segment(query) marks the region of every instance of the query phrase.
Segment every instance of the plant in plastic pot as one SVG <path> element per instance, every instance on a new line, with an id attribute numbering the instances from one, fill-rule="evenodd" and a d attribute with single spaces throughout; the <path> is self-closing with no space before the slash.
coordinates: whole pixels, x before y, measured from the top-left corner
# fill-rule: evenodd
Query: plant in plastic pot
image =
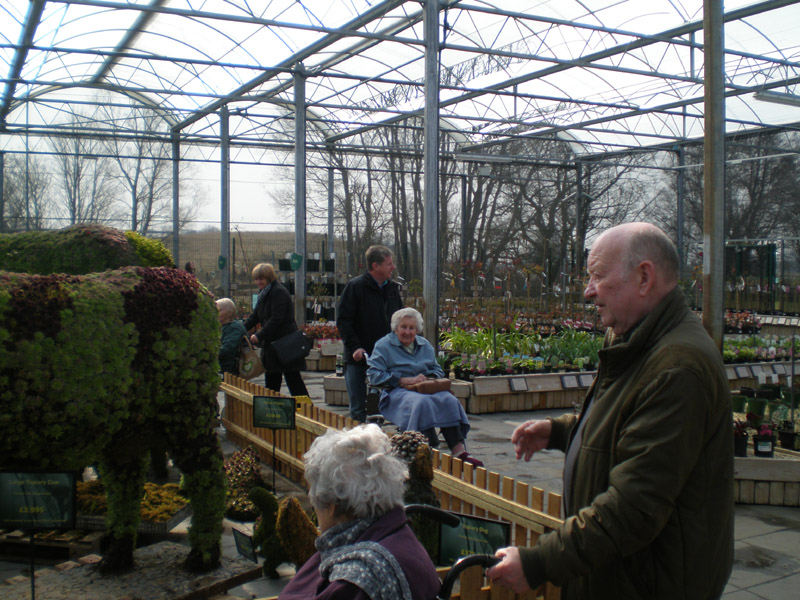
<path id="1" fill-rule="evenodd" d="M 774 434 L 772 428 L 766 424 L 762 424 L 758 429 L 758 433 L 753 437 L 754 453 L 756 457 L 773 457 L 774 451 Z"/>
<path id="2" fill-rule="evenodd" d="M 734 456 L 739 457 L 747 457 L 748 430 L 748 423 L 745 421 L 740 419 L 736 419 L 733 424 L 734 430 Z"/>

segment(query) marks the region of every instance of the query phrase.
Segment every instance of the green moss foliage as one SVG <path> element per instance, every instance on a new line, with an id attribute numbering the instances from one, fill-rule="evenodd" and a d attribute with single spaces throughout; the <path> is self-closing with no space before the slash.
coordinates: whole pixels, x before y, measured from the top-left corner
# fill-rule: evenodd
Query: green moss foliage
<path id="1" fill-rule="evenodd" d="M 97 463 L 106 488 L 109 508 L 107 524 L 114 540 L 125 541 L 124 548 L 133 548 L 150 448 L 156 440 L 165 445 L 177 467 L 184 473 L 185 487 L 193 509 L 191 569 L 211 569 L 218 560 L 225 500 L 225 481 L 222 454 L 212 425 L 217 411 L 219 322 L 213 299 L 193 277 L 177 269 L 133 267 L 82 276 L 52 275 L 45 276 L 0 272 L 0 468 L 79 469 Z M 110 569 L 123 568 L 132 557 L 127 551 L 113 554 L 120 564 L 110 564 Z"/>
<path id="2" fill-rule="evenodd" d="M 171 253 L 167 249 L 161 242 L 153 239 L 147 238 L 135 232 L 127 231 L 124 235 L 134 249 L 138 258 L 138 265 L 155 267 L 162 266 L 175 266 Z"/>
<path id="3" fill-rule="evenodd" d="M 8 234 L 0 234 L 0 270 L 25 273 L 48 274 L 54 273 L 73 274 L 83 274 L 130 266 L 165 266 L 174 267 L 174 262 L 168 250 L 159 241 L 150 240 L 132 232 L 124 233 L 119 230 L 96 224 L 72 226 L 58 231 L 37 231 Z"/>

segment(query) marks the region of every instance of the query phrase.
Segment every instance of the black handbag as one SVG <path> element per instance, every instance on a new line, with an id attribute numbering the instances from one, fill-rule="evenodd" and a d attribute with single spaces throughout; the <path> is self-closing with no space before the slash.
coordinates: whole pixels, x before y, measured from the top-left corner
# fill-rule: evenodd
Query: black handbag
<path id="1" fill-rule="evenodd" d="M 281 366 L 286 366 L 296 362 L 308 356 L 314 342 L 309 338 L 300 330 L 295 331 L 279 339 L 272 342 L 270 346 L 277 360 Z"/>

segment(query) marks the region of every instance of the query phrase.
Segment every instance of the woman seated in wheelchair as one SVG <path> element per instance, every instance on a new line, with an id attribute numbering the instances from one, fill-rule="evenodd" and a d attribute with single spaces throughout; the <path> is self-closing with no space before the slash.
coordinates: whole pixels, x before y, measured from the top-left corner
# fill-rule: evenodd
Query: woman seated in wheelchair
<path id="1" fill-rule="evenodd" d="M 438 446 L 437 426 L 442 434 L 453 456 L 479 467 L 485 466 L 481 461 L 473 457 L 466 451 L 465 440 L 470 427 L 466 414 L 459 400 L 448 390 L 425 394 L 408 388 L 431 378 L 444 378 L 444 373 L 437 361 L 433 347 L 421 334 L 423 329 L 422 315 L 414 308 L 404 308 L 395 312 L 391 319 L 391 332 L 376 342 L 373 352 L 368 358 L 368 378 L 372 386 L 383 387 L 379 407 L 380 413 L 401 431 L 412 430 L 422 432 L 428 439 L 432 448 Z"/>
<path id="2" fill-rule="evenodd" d="M 279 600 L 367 600 L 371 598 L 414 600 L 432 600 L 440 590 L 440 582 L 429 556 L 408 525 L 403 506 L 404 483 L 408 475 L 406 464 L 392 453 L 389 439 L 376 424 L 362 425 L 346 431 L 329 430 L 314 441 L 304 457 L 306 481 L 309 485 L 309 497 L 317 515 L 321 534 L 316 543 L 317 552 L 300 568 L 279 596 Z"/>

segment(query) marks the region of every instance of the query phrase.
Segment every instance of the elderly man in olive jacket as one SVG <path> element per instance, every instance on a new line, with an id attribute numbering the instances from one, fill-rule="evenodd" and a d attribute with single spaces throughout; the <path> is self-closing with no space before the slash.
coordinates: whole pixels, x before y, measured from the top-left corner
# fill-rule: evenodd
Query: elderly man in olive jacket
<path id="1" fill-rule="evenodd" d="M 564 489 L 566 520 L 561 527 L 540 537 L 532 548 L 505 548 L 497 552 L 504 560 L 487 572 L 490 578 L 520 593 L 548 581 L 563 586 L 563 599 L 703 599 L 720 597 L 730 575 L 733 556 L 733 463 L 730 394 L 720 352 L 689 308 L 677 284 L 678 257 L 673 244 L 659 228 L 645 223 L 629 223 L 608 230 L 595 241 L 588 259 L 589 280 L 584 296 L 594 301 L 607 332 L 597 377 L 590 389 L 580 415 L 566 415 L 555 419 L 530 421 L 518 427 L 511 436 L 518 458 L 529 460 L 534 452 L 547 448 L 565 450 Z"/>

